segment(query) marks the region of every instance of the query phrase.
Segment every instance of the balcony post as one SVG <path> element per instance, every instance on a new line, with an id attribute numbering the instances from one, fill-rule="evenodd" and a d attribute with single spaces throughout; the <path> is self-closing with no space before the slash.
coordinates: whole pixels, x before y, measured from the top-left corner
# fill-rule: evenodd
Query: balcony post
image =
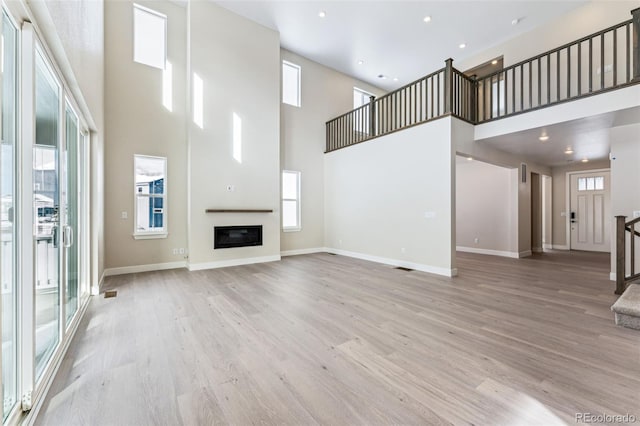
<path id="1" fill-rule="evenodd" d="M 625 265 L 626 256 L 625 237 L 626 216 L 616 216 L 616 232 L 615 236 L 616 240 L 616 287 L 615 294 L 620 295 L 625 291 L 625 276 L 626 272 Z"/>
<path id="2" fill-rule="evenodd" d="M 374 137 L 375 135 L 376 126 L 375 119 L 375 96 L 370 96 L 369 99 L 370 99 L 369 104 L 369 137 Z"/>
<path id="3" fill-rule="evenodd" d="M 636 81 L 640 79 L 640 8 L 637 8 L 631 11 L 632 17 L 632 58 L 633 68 L 632 81 Z"/>
<path id="4" fill-rule="evenodd" d="M 478 113 L 479 109 L 477 104 L 478 96 L 478 87 L 479 87 L 477 79 L 477 75 L 474 74 L 470 77 L 473 83 L 472 88 L 470 92 L 470 100 L 469 98 L 470 106 L 470 120 L 473 124 L 478 122 Z"/>
<path id="5" fill-rule="evenodd" d="M 453 81 L 453 69 L 452 65 L 453 59 L 450 58 L 445 61 L 444 80 L 444 114 L 448 114 L 452 113 Z"/>

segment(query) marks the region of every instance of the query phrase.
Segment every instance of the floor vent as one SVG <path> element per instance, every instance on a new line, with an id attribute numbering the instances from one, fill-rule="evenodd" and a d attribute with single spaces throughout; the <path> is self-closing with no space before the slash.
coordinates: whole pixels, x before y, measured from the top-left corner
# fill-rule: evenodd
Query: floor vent
<path id="1" fill-rule="evenodd" d="M 414 270 L 409 268 L 403 267 L 397 267 L 394 269 L 396 269 L 409 272 Z"/>
<path id="2" fill-rule="evenodd" d="M 113 290 L 109 290 L 111 291 L 105 291 L 104 294 L 104 298 L 112 298 L 117 296 L 117 291 Z"/>
<path id="3" fill-rule="evenodd" d="M 326 254 L 334 256 L 337 254 L 333 253 L 328 253 Z"/>

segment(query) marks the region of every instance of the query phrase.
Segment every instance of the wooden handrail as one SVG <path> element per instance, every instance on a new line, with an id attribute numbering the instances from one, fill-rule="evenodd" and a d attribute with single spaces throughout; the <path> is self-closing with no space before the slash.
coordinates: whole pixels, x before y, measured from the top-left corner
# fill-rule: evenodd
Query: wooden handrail
<path id="1" fill-rule="evenodd" d="M 640 217 L 627 222 L 625 216 L 616 216 L 616 288 L 615 293 L 619 295 L 623 293 L 629 283 L 640 278 L 640 273 L 636 273 L 635 269 L 636 257 L 636 241 L 634 237 L 640 237 L 640 232 L 635 230 L 635 225 L 640 222 Z M 627 231 L 630 235 L 629 254 L 629 268 L 630 272 L 627 276 L 626 252 L 627 238 L 626 239 Z"/>
<path id="2" fill-rule="evenodd" d="M 326 121 L 326 153 L 446 116 L 454 116 L 475 125 L 552 106 L 640 83 L 640 46 L 637 42 L 640 37 L 640 8 L 631 11 L 632 18 L 503 68 L 481 78 L 470 78 L 454 68 L 452 59 L 445 60 L 445 67 L 374 99 L 367 104 Z"/>

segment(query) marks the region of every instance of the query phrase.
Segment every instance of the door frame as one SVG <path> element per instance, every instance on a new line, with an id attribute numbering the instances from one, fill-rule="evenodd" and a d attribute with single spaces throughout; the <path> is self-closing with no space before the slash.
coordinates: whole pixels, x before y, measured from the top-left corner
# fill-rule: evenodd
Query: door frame
<path id="1" fill-rule="evenodd" d="M 611 168 L 600 168 L 598 169 L 592 169 L 578 170 L 566 172 L 565 183 L 565 228 L 566 236 L 565 234 L 566 249 L 571 251 L 571 223 L 570 219 L 571 203 L 571 176 L 577 174 L 593 173 L 604 172 L 611 172 Z M 611 196 L 611 189 L 609 192 L 609 196 Z"/>

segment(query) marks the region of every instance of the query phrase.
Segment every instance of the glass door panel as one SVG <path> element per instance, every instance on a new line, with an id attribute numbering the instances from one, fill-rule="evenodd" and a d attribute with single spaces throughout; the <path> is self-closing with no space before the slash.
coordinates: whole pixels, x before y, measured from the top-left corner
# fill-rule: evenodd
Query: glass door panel
<path id="1" fill-rule="evenodd" d="M 79 163 L 79 145 L 78 118 L 67 104 L 66 113 L 66 148 L 63 155 L 63 168 L 62 173 L 67 188 L 63 193 L 63 203 L 66 213 L 66 226 L 64 227 L 65 267 L 66 327 L 69 325 L 78 308 L 79 268 L 79 246 L 78 242 L 79 230 Z"/>
<path id="2" fill-rule="evenodd" d="M 1 308 L 2 338 L 2 380 L 3 420 L 7 417 L 17 402 L 17 279 L 16 273 L 17 235 L 16 221 L 18 217 L 16 206 L 18 201 L 16 196 L 17 120 L 17 31 L 8 16 L 2 13 L 2 44 L 4 48 L 2 54 L 2 136 L 0 154 L 0 219 L 1 223 L 0 236 L 0 283 L 2 304 Z"/>
<path id="3" fill-rule="evenodd" d="M 36 382 L 39 378 L 58 345 L 60 338 L 60 249 L 61 237 L 60 216 L 59 153 L 59 86 L 38 50 L 36 56 L 35 101 L 36 125 L 33 167 L 33 196 L 35 253 L 34 263 L 35 273 L 35 346 L 34 350 Z"/>

